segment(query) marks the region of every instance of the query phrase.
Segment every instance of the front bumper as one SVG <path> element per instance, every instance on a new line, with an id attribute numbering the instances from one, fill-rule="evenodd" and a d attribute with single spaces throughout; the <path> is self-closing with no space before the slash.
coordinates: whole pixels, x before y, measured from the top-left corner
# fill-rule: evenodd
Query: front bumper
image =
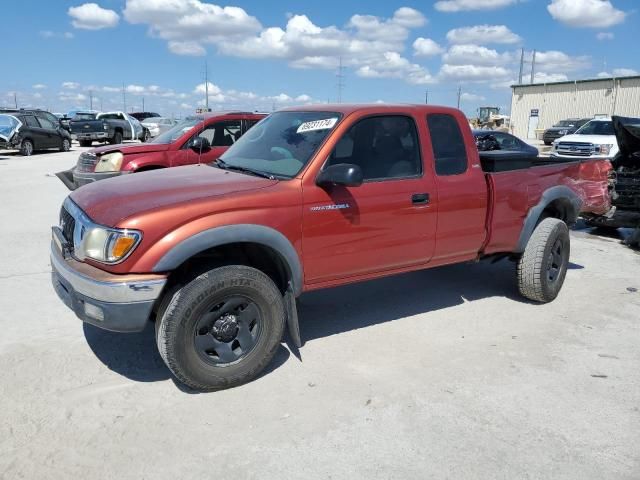
<path id="1" fill-rule="evenodd" d="M 52 240 L 51 247 L 52 284 L 58 296 L 76 315 L 82 321 L 107 330 L 118 332 L 135 332 L 142 331 L 149 320 L 154 304 L 161 294 L 167 280 L 165 275 L 114 275 L 70 258 L 64 258 L 56 242 Z"/>
<path id="2" fill-rule="evenodd" d="M 74 168 L 54 174 L 72 191 L 84 185 L 98 181 L 119 176 L 131 172 L 125 171 L 98 173 L 92 172 L 77 172 L 75 166 Z"/>
<path id="3" fill-rule="evenodd" d="M 79 141 L 82 140 L 104 140 L 109 138 L 109 134 L 106 130 L 102 132 L 89 132 L 85 133 L 81 132 L 76 132 L 72 133 L 72 138 Z"/>

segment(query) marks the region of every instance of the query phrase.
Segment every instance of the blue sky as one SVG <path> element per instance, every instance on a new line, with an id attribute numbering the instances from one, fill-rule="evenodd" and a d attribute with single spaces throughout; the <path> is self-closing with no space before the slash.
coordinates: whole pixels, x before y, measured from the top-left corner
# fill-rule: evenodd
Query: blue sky
<path id="1" fill-rule="evenodd" d="M 95 109 L 123 109 L 123 84 L 128 111 L 141 109 L 143 97 L 146 109 L 169 115 L 186 115 L 204 103 L 204 63 L 208 63 L 211 108 L 241 108 L 267 110 L 300 103 L 336 101 L 338 94 L 336 72 L 341 58 L 343 66 L 343 102 L 424 102 L 428 90 L 430 103 L 456 105 L 458 86 L 462 92 L 461 108 L 470 116 L 479 105 L 496 105 L 509 109 L 511 84 L 517 80 L 521 47 L 527 59 L 537 50 L 536 82 L 637 74 L 640 70 L 640 57 L 635 48 L 640 19 L 636 0 L 466 0 L 365 2 L 357 0 L 302 2 L 235 1 L 220 3 L 198 0 L 98 0 L 91 2 L 56 0 L 24 0 L 4 9 L 3 38 L 13 38 L 0 75 L 0 105 L 13 106 L 15 92 L 19 106 L 36 106 L 62 112 L 75 108 L 88 108 L 90 95 Z M 525 81 L 529 82 L 530 64 L 525 65 Z"/>

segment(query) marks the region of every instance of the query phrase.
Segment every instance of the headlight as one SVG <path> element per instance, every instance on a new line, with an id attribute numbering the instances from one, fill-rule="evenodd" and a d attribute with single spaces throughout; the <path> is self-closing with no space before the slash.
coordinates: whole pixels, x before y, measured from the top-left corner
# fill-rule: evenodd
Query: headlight
<path id="1" fill-rule="evenodd" d="M 107 124 L 103 124 L 103 128 L 104 130 L 108 130 L 108 126 Z"/>
<path id="2" fill-rule="evenodd" d="M 608 156 L 613 146 L 612 144 L 598 144 L 600 145 L 595 145 L 596 149 L 596 153 L 598 153 L 603 156 Z"/>
<path id="3" fill-rule="evenodd" d="M 139 243 L 142 237 L 142 233 L 134 230 L 126 230 L 108 228 L 94 225 L 85 232 L 81 242 L 81 253 L 86 257 L 105 263 L 117 263 L 125 259 Z"/>
<path id="4" fill-rule="evenodd" d="M 120 171 L 123 159 L 123 154 L 120 152 L 114 152 L 103 155 L 97 163 L 95 168 L 95 172 L 115 172 Z"/>

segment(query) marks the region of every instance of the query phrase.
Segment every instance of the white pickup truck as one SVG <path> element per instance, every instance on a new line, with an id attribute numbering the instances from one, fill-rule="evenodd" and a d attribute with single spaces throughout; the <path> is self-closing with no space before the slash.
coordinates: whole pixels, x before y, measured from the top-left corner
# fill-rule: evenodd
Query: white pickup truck
<path id="1" fill-rule="evenodd" d="M 551 153 L 551 157 L 567 159 L 572 158 L 606 158 L 611 160 L 618 154 L 619 150 L 613 125 L 612 118 L 596 118 L 585 124 L 573 134 L 562 137 L 553 142 L 553 149 Z"/>

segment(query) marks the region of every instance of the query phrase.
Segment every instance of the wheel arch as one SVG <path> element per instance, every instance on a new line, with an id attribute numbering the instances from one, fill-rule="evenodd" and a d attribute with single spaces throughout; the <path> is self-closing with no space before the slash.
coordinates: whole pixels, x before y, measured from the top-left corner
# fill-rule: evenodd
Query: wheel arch
<path id="1" fill-rule="evenodd" d="M 583 202 L 579 196 L 572 190 L 568 187 L 563 185 L 558 185 L 548 189 L 543 193 L 539 202 L 530 209 L 525 219 L 518 243 L 515 252 L 520 253 L 524 252 L 526 246 L 537 225 L 545 218 L 558 218 L 570 226 L 576 223 Z"/>
<path id="2" fill-rule="evenodd" d="M 213 265 L 231 261 L 258 268 L 270 276 L 284 293 L 290 283 L 296 297 L 302 292 L 303 280 L 303 269 L 298 255 L 292 244 L 283 234 L 272 228 L 253 224 L 239 224 L 208 229 L 182 241 L 166 252 L 153 268 L 153 272 L 186 272 L 195 265 L 201 270 L 203 265 Z"/>

